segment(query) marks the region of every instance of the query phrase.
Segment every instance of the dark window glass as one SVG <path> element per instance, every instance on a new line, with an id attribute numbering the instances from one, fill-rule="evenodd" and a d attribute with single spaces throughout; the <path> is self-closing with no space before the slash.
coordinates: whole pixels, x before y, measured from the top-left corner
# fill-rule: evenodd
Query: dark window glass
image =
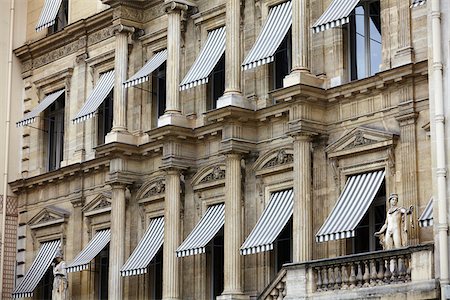
<path id="1" fill-rule="evenodd" d="M 47 151 L 47 166 L 48 172 L 59 168 L 60 164 L 63 159 L 64 141 L 64 116 L 65 98 L 62 94 L 49 108 L 47 108 L 44 114 L 44 130 L 45 134 L 44 139 L 46 140 L 47 146 L 46 153 Z"/>
<path id="2" fill-rule="evenodd" d="M 163 115 L 166 109 L 166 63 L 164 63 L 152 73 L 152 95 L 153 100 L 156 105 L 157 117 L 159 117 Z"/>
<path id="3" fill-rule="evenodd" d="M 148 268 L 149 272 L 149 278 L 150 282 L 149 286 L 150 290 L 149 292 L 150 298 L 148 299 L 155 300 L 162 300 L 162 280 L 163 272 L 163 248 L 162 246 L 158 252 L 150 263 Z"/>
<path id="4" fill-rule="evenodd" d="M 291 48 L 291 30 L 289 30 L 285 37 L 276 51 L 274 55 L 274 60 L 272 64 L 271 71 L 271 77 L 272 79 L 270 85 L 270 90 L 278 89 L 283 87 L 283 79 L 290 73 L 291 69 L 291 57 L 292 53 Z"/>
<path id="5" fill-rule="evenodd" d="M 48 28 L 48 33 L 50 34 L 55 33 L 63 29 L 68 23 L 68 0 L 62 0 L 61 6 L 60 7 L 56 16 L 54 25 Z"/>
<path id="6" fill-rule="evenodd" d="M 212 239 L 212 269 L 213 267 L 212 274 L 213 274 L 212 279 L 212 287 L 213 295 L 212 299 L 216 299 L 216 297 L 221 295 L 223 291 L 224 287 L 224 244 L 223 229 Z"/>
<path id="7" fill-rule="evenodd" d="M 97 296 L 99 300 L 106 300 L 108 299 L 109 267 L 109 244 L 96 256 L 95 260 L 96 280 L 97 292 Z"/>
<path id="8" fill-rule="evenodd" d="M 276 272 L 279 272 L 284 264 L 287 263 L 292 262 L 292 217 L 291 218 L 280 233 L 274 243 L 275 257 L 275 268 Z"/>
<path id="9" fill-rule="evenodd" d="M 35 299 L 42 300 L 50 300 L 52 299 L 53 279 L 53 271 L 52 266 L 50 266 L 40 281 L 35 291 Z"/>
<path id="10" fill-rule="evenodd" d="M 98 134 L 97 138 L 98 138 L 97 144 L 100 145 L 105 143 L 105 136 L 111 131 L 113 123 L 113 91 L 112 90 L 99 107 L 98 110 L 98 125 L 97 123 L 98 129 Z"/>
<path id="11" fill-rule="evenodd" d="M 379 1 L 362 1 L 355 9 L 350 17 L 349 30 L 350 74 L 351 80 L 355 80 L 364 78 L 373 75 L 379 71 L 379 66 L 381 63 L 381 29 L 380 6 Z"/>
<path id="12" fill-rule="evenodd" d="M 208 102 L 207 109 L 209 110 L 217 108 L 217 101 L 223 94 L 225 90 L 225 56 L 223 55 L 213 70 L 209 78 L 208 89 Z"/>

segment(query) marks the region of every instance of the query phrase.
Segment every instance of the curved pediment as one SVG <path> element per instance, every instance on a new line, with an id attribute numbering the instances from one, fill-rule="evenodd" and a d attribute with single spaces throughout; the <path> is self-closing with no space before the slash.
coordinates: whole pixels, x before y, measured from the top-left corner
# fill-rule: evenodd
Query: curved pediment
<path id="1" fill-rule="evenodd" d="M 221 185 L 225 183 L 225 176 L 226 168 L 224 163 L 217 163 L 215 164 L 206 166 L 197 171 L 197 173 L 193 176 L 192 180 L 192 184 L 195 190 L 212 187 L 214 186 Z"/>
<path id="2" fill-rule="evenodd" d="M 112 211 L 111 210 L 111 199 L 112 193 L 110 192 L 103 192 L 99 194 L 98 194 L 95 198 L 83 207 L 82 210 L 83 211 L 85 216 L 90 216 Z"/>
<path id="3" fill-rule="evenodd" d="M 293 148 L 287 147 L 272 149 L 259 156 L 255 162 L 253 166 L 253 170 L 255 171 L 256 175 L 263 175 L 276 172 L 285 171 L 285 169 L 292 168 L 292 165 L 294 158 Z"/>
<path id="4" fill-rule="evenodd" d="M 53 206 L 48 206 L 35 215 L 28 223 L 31 229 L 35 229 L 48 226 L 51 226 L 63 223 L 67 220 L 66 219 L 70 214 L 69 212 L 60 208 Z"/>
<path id="5" fill-rule="evenodd" d="M 152 198 L 160 198 L 164 197 L 165 191 L 165 180 L 164 176 L 159 176 L 149 180 L 142 185 L 136 194 L 136 198 L 138 201 L 143 199 Z"/>
<path id="6" fill-rule="evenodd" d="M 358 127 L 351 130 L 340 138 L 328 146 L 325 150 L 328 154 L 328 158 L 339 157 L 357 153 L 359 152 L 372 151 L 378 148 L 385 148 L 393 146 L 398 136 L 391 132 L 384 131 L 363 127 Z"/>

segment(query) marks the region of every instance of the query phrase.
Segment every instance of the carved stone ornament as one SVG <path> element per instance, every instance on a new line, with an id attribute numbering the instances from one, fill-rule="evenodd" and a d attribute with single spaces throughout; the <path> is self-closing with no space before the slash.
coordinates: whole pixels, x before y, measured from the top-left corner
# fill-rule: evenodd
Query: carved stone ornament
<path id="1" fill-rule="evenodd" d="M 161 179 L 156 182 L 153 187 L 151 187 L 149 191 L 145 194 L 143 198 L 150 197 L 156 195 L 161 194 L 165 192 L 165 184 L 164 180 Z"/>
<path id="2" fill-rule="evenodd" d="M 83 211 L 85 216 L 89 216 L 106 212 L 111 210 L 111 196 L 112 196 L 111 192 L 104 192 L 99 194 L 95 197 L 95 198 L 83 207 L 82 210 Z"/>
<path id="3" fill-rule="evenodd" d="M 30 220 L 28 223 L 29 224 L 31 229 L 33 229 L 52 225 L 59 224 L 65 222 L 66 217 L 70 214 L 70 213 L 64 210 L 53 206 L 50 206 L 43 209 L 32 218 Z"/>
<path id="4" fill-rule="evenodd" d="M 225 170 L 222 170 L 220 167 L 216 166 L 212 171 L 212 172 L 203 178 L 200 182 L 201 183 L 205 183 L 214 181 L 222 179 L 226 178 L 225 177 Z"/>
<path id="5" fill-rule="evenodd" d="M 270 160 L 265 164 L 264 163 L 263 169 L 265 168 L 269 168 L 281 165 L 292 163 L 294 159 L 293 154 L 289 154 L 283 149 L 281 150 L 279 150 L 276 156 Z"/>
<path id="6" fill-rule="evenodd" d="M 357 131 L 355 134 L 355 138 L 353 142 L 345 147 L 344 149 L 349 149 L 360 146 L 369 145 L 377 142 L 377 141 L 365 138 L 364 135 L 365 134 L 361 131 Z"/>

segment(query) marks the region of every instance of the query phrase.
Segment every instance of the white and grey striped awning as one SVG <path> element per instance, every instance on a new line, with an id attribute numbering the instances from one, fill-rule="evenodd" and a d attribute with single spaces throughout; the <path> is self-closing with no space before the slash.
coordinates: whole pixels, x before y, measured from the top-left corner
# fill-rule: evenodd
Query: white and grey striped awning
<path id="1" fill-rule="evenodd" d="M 72 121 L 74 123 L 78 123 L 84 121 L 89 118 L 93 117 L 98 108 L 102 103 L 114 87 L 115 78 L 115 74 L 114 70 L 110 70 L 110 71 L 103 73 L 100 77 L 98 82 L 94 88 L 81 109 Z"/>
<path id="2" fill-rule="evenodd" d="M 150 263 L 157 253 L 163 244 L 164 236 L 164 217 L 159 217 L 151 220 L 151 221 L 144 235 L 120 271 L 121 275 L 124 276 L 140 275 L 141 274 L 147 273 L 147 268 Z"/>
<path id="3" fill-rule="evenodd" d="M 422 213 L 419 219 L 419 225 L 420 227 L 424 227 L 433 226 L 433 200 L 434 202 L 433 196 L 429 201 L 425 209 Z"/>
<path id="4" fill-rule="evenodd" d="M 35 28 L 37 32 L 38 31 L 51 26 L 54 25 L 56 17 L 61 6 L 62 0 L 45 0 L 43 8 L 42 8 L 39 20 Z"/>
<path id="5" fill-rule="evenodd" d="M 314 32 L 319 32 L 335 27 L 340 26 L 349 22 L 349 16 L 359 2 L 361 0 L 333 0 L 333 1 L 323 14 L 319 18 L 315 23 L 313 27 Z"/>
<path id="6" fill-rule="evenodd" d="M 62 89 L 62 90 L 57 91 L 47 95 L 33 110 L 25 114 L 24 118 L 17 122 L 16 125 L 18 127 L 22 126 L 27 125 L 34 122 L 36 118 L 42 112 L 57 100 L 60 96 L 64 94 L 65 90 L 66 89 Z"/>
<path id="7" fill-rule="evenodd" d="M 381 186 L 385 176 L 385 170 L 351 176 L 348 178 L 343 190 L 332 211 L 316 235 L 316 240 L 319 242 L 354 237 L 356 227 L 364 216 Z"/>
<path id="8" fill-rule="evenodd" d="M 221 204 L 213 205 L 208 208 L 205 213 L 200 220 L 196 225 L 192 231 L 178 248 L 176 251 L 177 257 L 182 257 L 199 254 L 205 252 L 205 247 L 214 237 L 224 225 L 224 203 Z"/>
<path id="9" fill-rule="evenodd" d="M 110 241 L 110 229 L 105 229 L 97 232 L 93 238 L 89 242 L 85 247 L 66 268 L 68 272 L 76 272 L 85 270 L 89 267 L 89 263 L 99 254 Z"/>
<path id="10" fill-rule="evenodd" d="M 19 285 L 15 289 L 13 292 L 13 298 L 32 297 L 34 290 L 39 283 L 42 278 L 47 271 L 53 260 L 57 252 L 61 245 L 61 240 L 52 240 L 54 241 L 46 242 L 42 243 L 38 252 L 30 268 Z"/>
<path id="11" fill-rule="evenodd" d="M 292 6 L 291 1 L 288 1 L 270 8 L 268 16 L 253 46 L 242 63 L 242 69 L 247 70 L 274 61 L 274 54 L 285 37 L 292 23 Z"/>
<path id="12" fill-rule="evenodd" d="M 272 193 L 269 203 L 263 212 L 257 223 L 243 244 L 240 249 L 241 254 L 245 255 L 257 253 L 274 249 L 273 248 L 273 243 L 288 222 L 292 215 L 293 211 L 293 189 L 289 189 Z"/>
<path id="13" fill-rule="evenodd" d="M 163 64 L 167 59 L 167 49 L 166 49 L 155 53 L 155 54 L 144 66 L 129 79 L 125 82 L 123 83 L 126 88 L 145 82 L 149 80 L 149 75 Z"/>
<path id="14" fill-rule="evenodd" d="M 216 29 L 209 32 L 206 41 L 194 63 L 180 84 L 180 90 L 185 90 L 208 82 L 208 78 L 210 74 L 222 56 L 225 51 L 226 41 L 226 31 L 225 27 L 221 27 Z"/>
<path id="15" fill-rule="evenodd" d="M 425 0 L 412 0 L 410 8 L 411 7 L 412 8 L 413 7 L 422 6 L 420 5 L 425 5 L 427 1 Z"/>

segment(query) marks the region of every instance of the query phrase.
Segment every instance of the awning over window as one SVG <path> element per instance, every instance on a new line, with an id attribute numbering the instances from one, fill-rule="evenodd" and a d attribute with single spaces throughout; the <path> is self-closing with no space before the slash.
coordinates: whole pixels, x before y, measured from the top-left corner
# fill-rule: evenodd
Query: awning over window
<path id="1" fill-rule="evenodd" d="M 209 32 L 205 43 L 200 52 L 200 53 L 192 66 L 180 84 L 180 90 L 188 89 L 208 82 L 208 78 L 210 74 L 222 56 L 225 51 L 226 39 L 226 31 L 224 26 Z"/>
<path id="2" fill-rule="evenodd" d="M 78 123 L 84 121 L 89 118 L 93 117 L 98 108 L 112 90 L 114 86 L 115 78 L 115 74 L 114 69 L 110 71 L 106 72 L 101 75 L 98 82 L 94 88 L 81 109 L 72 121 L 74 123 Z"/>
<path id="3" fill-rule="evenodd" d="M 420 227 L 424 227 L 433 226 L 433 201 L 434 203 L 433 196 L 429 201 L 425 209 L 422 213 L 419 219 L 419 225 Z"/>
<path id="4" fill-rule="evenodd" d="M 43 8 L 38 22 L 36 26 L 36 31 L 39 31 L 43 29 L 51 26 L 54 25 L 55 21 L 57 15 L 62 2 L 62 0 L 45 0 Z"/>
<path id="5" fill-rule="evenodd" d="M 85 247 L 66 268 L 68 272 L 75 272 L 82 271 L 88 268 L 89 264 L 103 249 L 110 241 L 110 229 L 106 229 L 98 231 Z"/>
<path id="6" fill-rule="evenodd" d="M 129 79 L 125 82 L 123 83 L 126 88 L 145 82 L 149 80 L 149 75 L 163 64 L 167 59 L 167 49 L 161 51 L 156 53 L 144 66 Z"/>
<path id="7" fill-rule="evenodd" d="M 52 93 L 48 95 L 31 111 L 26 114 L 25 114 L 24 118 L 17 122 L 16 125 L 18 127 L 26 125 L 34 122 L 36 117 L 47 108 L 57 100 L 60 96 L 64 94 L 65 90 L 63 89 L 56 92 Z"/>
<path id="8" fill-rule="evenodd" d="M 268 16 L 256 41 L 242 64 L 242 69 L 245 70 L 253 68 L 274 61 L 274 55 L 276 51 L 285 37 L 292 23 L 292 6 L 291 1 L 288 1 L 270 8 Z"/>
<path id="9" fill-rule="evenodd" d="M 313 29 L 315 33 L 322 31 L 345 24 L 349 22 L 349 16 L 360 0 L 334 0 L 327 9 L 316 22 L 313 26 Z"/>
<path id="10" fill-rule="evenodd" d="M 210 206 L 197 224 L 192 231 L 176 251 L 178 257 L 181 257 L 199 254 L 205 252 L 205 247 L 214 237 L 224 225 L 224 204 L 219 204 Z"/>
<path id="11" fill-rule="evenodd" d="M 164 234 L 164 217 L 159 217 L 152 220 L 151 221 L 144 235 L 120 271 L 122 276 L 127 276 L 138 275 L 142 274 L 147 273 L 147 268 L 150 263 L 157 253 L 163 244 Z"/>
<path id="12" fill-rule="evenodd" d="M 426 4 L 426 0 L 412 0 L 411 5 L 411 7 L 415 7 L 420 6 Z"/>
<path id="13" fill-rule="evenodd" d="M 263 212 L 256 225 L 241 247 L 240 251 L 242 255 L 246 255 L 271 250 L 273 249 L 273 243 L 288 222 L 292 215 L 293 211 L 293 190 L 291 189 L 272 193 L 269 203 Z"/>
<path id="14" fill-rule="evenodd" d="M 13 298 L 32 297 L 34 290 L 48 269 L 54 259 L 57 252 L 61 245 L 61 240 L 53 240 L 55 241 L 46 242 L 42 243 L 38 252 L 30 268 L 19 285 L 16 288 L 13 293 Z"/>
<path id="15" fill-rule="evenodd" d="M 377 171 L 351 176 L 348 178 L 343 190 L 339 197 L 335 206 L 330 214 L 316 235 L 316 240 L 319 242 L 354 237 L 356 227 L 364 216 L 381 186 L 385 176 L 385 171 Z"/>

